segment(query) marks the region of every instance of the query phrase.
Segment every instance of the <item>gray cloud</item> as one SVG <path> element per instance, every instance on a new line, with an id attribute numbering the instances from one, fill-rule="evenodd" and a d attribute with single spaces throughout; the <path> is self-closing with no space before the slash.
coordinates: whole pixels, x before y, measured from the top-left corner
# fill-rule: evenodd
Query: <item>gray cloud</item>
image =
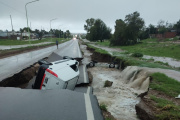
<path id="1" fill-rule="evenodd" d="M 155 25 L 161 19 L 173 23 L 180 19 L 180 15 L 179 13 L 180 9 L 179 4 L 180 6 L 180 1 L 178 0 L 168 1 L 170 0 L 150 0 L 152 1 L 138 0 L 108 0 L 40 0 L 40 1 L 27 5 L 28 10 L 28 14 L 32 29 L 39 29 L 44 28 L 45 30 L 49 30 L 49 21 L 54 18 L 59 18 L 52 22 L 52 28 L 56 29 L 60 28 L 65 30 L 68 29 L 72 32 L 85 32 L 83 26 L 85 24 L 85 20 L 92 17 L 95 18 L 99 18 L 103 20 L 108 26 L 114 29 L 115 19 L 124 19 L 126 15 L 136 11 L 140 12 L 141 16 L 145 21 L 147 26 L 151 23 Z M 14 28 L 16 31 L 23 27 L 28 26 L 26 25 L 25 8 L 25 4 L 32 0 L 0 0 L 0 30 L 7 30 L 5 29 L 11 30 L 11 27 L 9 15 L 12 15 Z M 58 26 L 64 24 L 60 27 Z"/>

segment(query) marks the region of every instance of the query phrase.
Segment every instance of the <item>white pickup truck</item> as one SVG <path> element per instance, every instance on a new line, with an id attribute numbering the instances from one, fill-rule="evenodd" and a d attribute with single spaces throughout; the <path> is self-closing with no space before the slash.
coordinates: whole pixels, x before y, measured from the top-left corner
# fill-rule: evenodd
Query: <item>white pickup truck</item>
<path id="1" fill-rule="evenodd" d="M 79 72 L 78 65 L 79 67 L 79 62 L 73 59 L 66 57 L 64 59 L 57 61 L 52 62 L 48 62 L 44 60 L 39 61 L 39 62 L 41 65 L 38 71 L 35 82 L 32 87 L 33 87 L 33 89 L 49 90 L 50 89 L 65 89 L 74 90 L 79 77 Z"/>

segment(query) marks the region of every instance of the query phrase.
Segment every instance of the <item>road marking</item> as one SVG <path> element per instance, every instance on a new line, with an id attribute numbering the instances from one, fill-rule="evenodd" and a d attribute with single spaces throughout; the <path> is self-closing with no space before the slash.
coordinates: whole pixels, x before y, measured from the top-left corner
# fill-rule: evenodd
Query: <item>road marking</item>
<path id="1" fill-rule="evenodd" d="M 87 82 L 86 71 L 86 67 L 85 69 L 86 65 L 83 65 L 84 78 L 84 82 L 87 83 L 88 81 Z"/>
<path id="2" fill-rule="evenodd" d="M 76 42 L 78 44 L 78 48 L 79 57 L 81 57 L 80 48 L 79 44 L 78 43 L 78 41 Z"/>
<path id="3" fill-rule="evenodd" d="M 89 94 L 84 94 L 85 101 L 86 111 L 87 116 L 87 120 L 94 120 L 94 116 L 91 102 Z"/>
<path id="4" fill-rule="evenodd" d="M 90 94 L 90 87 L 88 87 L 87 90 L 87 94 Z"/>

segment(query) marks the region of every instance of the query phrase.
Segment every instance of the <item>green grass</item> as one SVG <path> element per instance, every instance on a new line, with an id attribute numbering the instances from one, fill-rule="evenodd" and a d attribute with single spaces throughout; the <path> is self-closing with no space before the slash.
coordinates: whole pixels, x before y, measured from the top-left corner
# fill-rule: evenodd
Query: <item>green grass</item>
<path id="1" fill-rule="evenodd" d="M 137 44 L 132 46 L 124 46 L 120 47 L 120 48 L 129 52 L 134 53 L 139 52 L 145 55 L 157 56 L 164 57 L 169 57 L 174 58 L 180 60 L 180 45 L 176 44 L 177 45 L 169 43 L 168 44 L 162 43 L 164 44 L 160 43 L 139 43 L 141 44 Z"/>
<path id="2" fill-rule="evenodd" d="M 172 97 L 177 97 L 180 93 L 180 82 L 177 81 L 169 77 L 164 74 L 160 73 L 154 73 L 150 76 L 152 76 L 153 80 L 150 84 L 150 88 L 152 88 L 152 89 L 160 91 L 167 95 L 171 96 Z"/>
<path id="3" fill-rule="evenodd" d="M 117 55 L 116 59 L 120 59 L 120 60 L 124 61 L 125 66 L 134 66 L 145 67 L 156 68 L 169 69 L 173 69 L 170 67 L 168 67 L 164 65 L 158 64 L 160 63 L 149 62 L 139 59 L 137 59 L 133 57 L 118 56 Z"/>
<path id="4" fill-rule="evenodd" d="M 156 102 L 156 108 L 157 106 L 160 110 L 160 113 L 155 115 L 157 116 L 156 117 L 160 120 L 179 120 L 180 118 L 180 106 L 175 105 L 172 101 L 170 101 L 160 98 L 155 97 L 157 96 L 150 96 L 150 99 Z"/>
<path id="5" fill-rule="evenodd" d="M 169 101 L 161 98 L 157 98 L 156 96 L 151 95 L 150 98 L 151 99 L 157 103 L 156 106 L 160 108 L 162 108 L 168 104 L 173 105 L 171 104 L 175 104 L 171 101 Z"/>
<path id="6" fill-rule="evenodd" d="M 106 111 L 107 111 L 107 106 L 104 104 L 100 104 L 100 109 Z"/>
<path id="7" fill-rule="evenodd" d="M 113 55 L 111 55 L 105 50 L 103 50 L 99 48 L 97 48 L 91 45 L 87 44 L 86 44 L 88 47 L 93 49 L 97 52 L 103 54 L 108 54 L 108 55 L 116 57 L 115 60 L 118 61 L 116 60 L 121 61 L 123 61 L 124 65 L 127 66 L 135 66 L 146 67 L 155 68 L 170 69 L 174 69 L 170 67 L 165 64 L 159 63 L 154 63 L 151 58 L 150 60 L 145 60 L 141 58 L 136 58 L 129 56 L 131 55 L 126 55 L 130 52 L 123 52 L 125 53 L 117 52 L 113 52 Z"/>
<path id="8" fill-rule="evenodd" d="M 164 57 L 169 57 L 174 58 L 180 60 L 180 46 L 179 44 L 175 44 L 167 42 L 161 43 L 157 43 L 157 39 L 145 39 L 147 40 L 142 40 L 141 43 L 129 46 L 112 46 L 116 48 L 122 48 L 120 49 L 125 50 L 131 53 L 141 53 L 145 55 L 157 56 Z M 110 42 L 108 41 L 104 41 L 106 42 L 97 42 L 97 44 L 105 46 L 109 46 Z"/>
<path id="9" fill-rule="evenodd" d="M 32 41 L 28 42 L 30 41 L 18 40 L 14 40 L 4 39 L 0 39 L 0 45 L 18 45 L 31 44 L 29 43 L 34 44 L 45 42 L 55 42 L 57 39 L 60 43 L 62 40 L 66 40 L 63 38 L 52 38 L 52 41 L 51 38 L 44 38 L 46 39 Z"/>
<path id="10" fill-rule="evenodd" d="M 103 41 L 105 42 L 100 42 L 100 41 L 96 43 L 99 45 L 105 46 L 109 46 L 110 45 L 110 41 L 108 40 Z"/>
<path id="11" fill-rule="evenodd" d="M 96 53 L 97 52 L 102 54 L 106 54 L 110 55 L 107 51 L 100 48 L 97 48 L 91 45 L 87 44 L 88 47 L 94 49 Z"/>

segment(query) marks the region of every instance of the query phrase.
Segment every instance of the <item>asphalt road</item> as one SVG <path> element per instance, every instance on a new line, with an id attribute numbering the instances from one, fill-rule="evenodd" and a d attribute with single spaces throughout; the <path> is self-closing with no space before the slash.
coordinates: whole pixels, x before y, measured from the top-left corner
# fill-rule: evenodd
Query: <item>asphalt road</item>
<path id="1" fill-rule="evenodd" d="M 91 94 L 78 92 L 67 90 L 40 90 L 24 89 L 24 90 L 17 88 L 0 88 L 0 97 L 1 95 L 0 104 L 0 111 L 1 120 L 103 120 L 102 114 L 97 101 L 96 96 L 95 96 Z"/>
<path id="2" fill-rule="evenodd" d="M 53 52 L 54 52 L 62 56 L 79 57 L 80 57 L 81 59 L 82 55 L 78 46 L 78 40 L 70 40 L 70 41 L 60 44 L 59 45 L 59 49 L 55 46 L 50 47 L 35 51 L 30 52 L 17 55 L 9 57 L 2 59 L 0 59 L 0 81 L 1 81 L 6 78 L 10 77 L 15 74 L 21 71 L 31 65 L 35 63 L 39 60 L 43 58 L 47 57 Z"/>
<path id="3" fill-rule="evenodd" d="M 0 98 L 1 96 L 0 103 L 0 119 L 3 120 L 22 120 L 20 119 L 27 120 L 39 119 L 46 120 L 44 119 L 51 120 L 103 120 L 103 116 L 98 103 L 96 96 L 92 95 L 93 91 L 91 87 L 76 87 L 74 91 L 66 90 L 65 89 L 61 90 L 38 90 L 30 89 L 10 88 L 0 87 Z M 42 58 L 49 56 L 52 61 L 61 58 L 58 56 L 67 56 L 75 58 L 82 58 L 82 54 L 81 54 L 77 40 L 72 40 L 60 45 L 58 50 L 56 46 L 32 52 L 32 59 L 31 57 L 31 53 L 29 53 L 18 55 L 18 58 L 21 60 L 16 61 L 16 56 L 8 57 L 10 58 L 1 59 L 0 64 L 1 68 L 0 72 L 0 76 L 4 78 L 14 74 Z M 80 80 L 79 84 L 84 83 L 88 83 L 89 81 L 87 76 L 86 67 L 84 64 L 79 67 L 80 71 Z M 52 52 L 56 52 L 52 54 Z M 3 70 L 4 68 L 4 72 L 2 72 Z"/>

